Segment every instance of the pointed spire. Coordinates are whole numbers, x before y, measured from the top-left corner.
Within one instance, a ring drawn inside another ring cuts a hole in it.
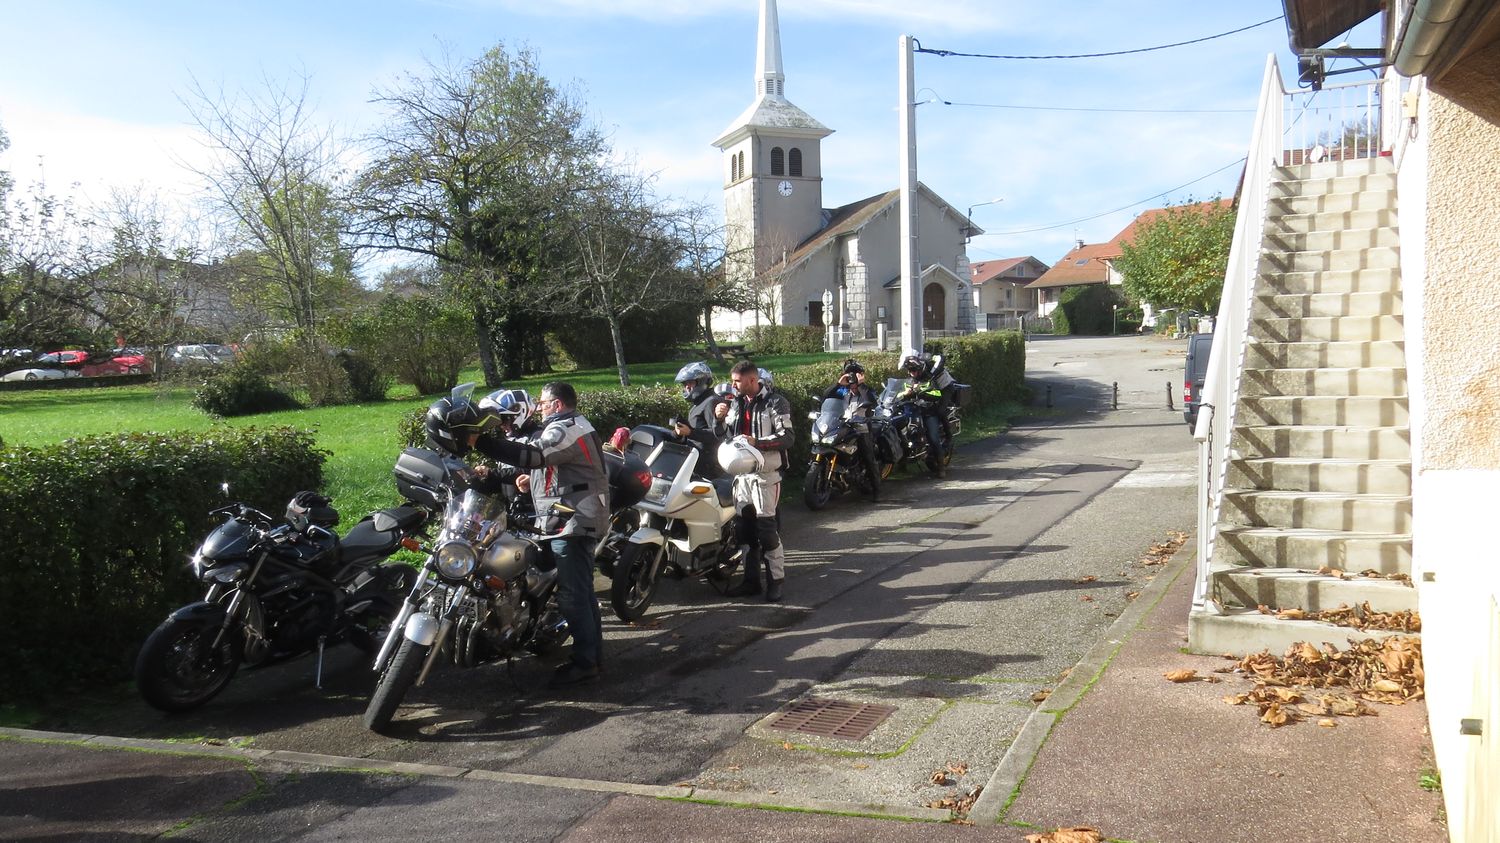
[[[757,64],[755,76],[756,97],[767,96],[784,97],[784,80],[779,33],[779,24],[775,0],[761,0],[757,52]]]

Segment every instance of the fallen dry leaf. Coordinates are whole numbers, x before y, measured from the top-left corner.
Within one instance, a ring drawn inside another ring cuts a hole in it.
[[[1198,678],[1195,669],[1178,669],[1162,674],[1167,680],[1176,683],[1182,683],[1194,681]]]
[[[852,765],[854,769],[865,770],[863,769],[867,769],[871,766],[867,763],[860,762]]]
[[[1273,728],[1277,728],[1284,725],[1290,721],[1291,717],[1282,707],[1279,703],[1271,703],[1262,714],[1261,721],[1266,723]]]
[[[789,741],[783,741],[782,748],[786,750],[792,750],[796,747]]]
[[[1128,601],[1132,601],[1138,597],[1140,593],[1139,591],[1128,591],[1125,596]]]
[[[957,762],[951,762],[946,766],[947,771],[956,776],[964,776],[969,770],[969,765],[965,762],[959,761]]]
[[[1039,703],[1045,701],[1050,695],[1052,691],[1044,689],[1035,693],[1030,697],[1031,701]]]
[[[939,770],[932,772],[929,778],[929,783],[938,786],[947,786],[953,783],[949,778],[946,770]]]
[[[1077,826],[1075,827],[1059,828],[1047,833],[1026,835],[1025,839],[1029,843],[1100,843],[1103,839],[1102,835],[1097,829],[1087,826]]]
[[[1095,575],[1085,575],[1074,580],[1074,583],[1080,584],[1094,582],[1099,578]]]
[[[1317,726],[1328,728],[1333,728],[1337,726],[1337,722],[1330,718],[1319,719]]]

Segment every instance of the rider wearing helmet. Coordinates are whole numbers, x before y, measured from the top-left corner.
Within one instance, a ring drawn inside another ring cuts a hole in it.
[[[946,476],[943,442],[950,433],[948,422],[949,389],[955,382],[951,374],[947,372],[941,355],[912,354],[903,359],[902,366],[909,378],[907,389],[902,394],[902,398],[915,398],[922,415],[924,427],[929,441],[928,458],[929,467],[938,478]]]
[[[535,423],[533,417],[536,411],[535,403],[525,389],[501,389],[496,390],[479,401],[480,408],[491,411],[497,417],[500,428],[507,436],[526,435],[534,429]]]
[[[425,426],[428,442],[436,449],[458,458],[466,456],[473,448],[480,434],[498,423],[498,417],[472,400],[469,396],[456,390],[455,394],[438,399],[429,406],[425,419]]]
[[[744,579],[726,593],[732,596],[746,596],[762,593],[761,572],[763,562],[767,578],[765,593],[767,602],[780,602],[784,577],[784,555],[776,517],[781,481],[780,470],[786,462],[786,451],[794,437],[790,403],[786,397],[762,384],[756,364],[743,360],[732,369],[732,378],[737,394],[733,401],[714,408],[718,421],[715,432],[723,438],[744,437],[747,444],[760,452],[764,461],[760,470],[738,475],[733,483],[736,509],[754,508],[755,532],[761,552],[746,559]]]
[[[706,362],[700,361],[682,366],[674,380],[681,385],[683,397],[691,407],[686,420],[674,418],[670,424],[676,434],[685,439],[703,454],[698,463],[700,473],[706,477],[713,478],[721,475],[720,467],[714,458],[720,439],[715,433],[714,407],[728,400],[717,393],[713,381],[713,373]]]
[[[866,373],[864,367],[851,357],[843,365],[840,377],[823,395],[823,399],[844,399],[850,403],[864,404],[866,418],[872,415],[879,402],[879,396],[871,386],[866,383]],[[881,479],[874,446],[868,427],[858,438],[859,455],[865,466],[870,485],[871,501],[878,501]]]

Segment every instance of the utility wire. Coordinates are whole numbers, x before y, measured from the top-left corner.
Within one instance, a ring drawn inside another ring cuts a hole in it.
[[[1109,57],[1149,52],[1196,44],[1239,33],[1281,20],[1284,16],[1279,15],[1264,21],[1214,35],[1175,43],[1143,48],[1098,53],[1067,55],[1004,55],[969,53],[938,49],[923,48],[919,39],[913,39],[915,45],[915,52],[932,54],[941,57],[962,57],[1009,60],[1032,60],[1075,59]]]
[[[1067,107],[1051,107],[984,103],[949,101],[940,99],[926,102],[935,102],[948,106],[1037,111],[1106,113],[1187,114],[1224,114],[1255,113],[1256,109],[1165,109],[1119,108]]]
[[[1032,233],[1070,226],[1075,224],[1100,218],[1137,206],[1166,195],[1204,180],[1245,162],[1246,158],[1242,157],[1236,161],[1186,183],[1152,195],[1143,199],[1115,209],[1086,217],[1040,227],[1019,230],[990,233],[982,236],[1002,236]]]

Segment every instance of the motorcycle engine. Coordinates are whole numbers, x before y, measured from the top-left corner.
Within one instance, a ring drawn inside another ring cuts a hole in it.
[[[481,632],[490,646],[502,656],[509,655],[518,645],[522,625],[517,622],[524,617],[523,612],[522,600],[524,593],[524,582],[513,582],[506,585],[503,590],[495,594],[491,600],[491,608]]]
[[[267,599],[264,606],[264,615],[269,621],[267,636],[275,651],[290,652],[308,648],[319,635],[331,628],[335,609],[334,595],[323,591],[305,592],[289,591]]]

